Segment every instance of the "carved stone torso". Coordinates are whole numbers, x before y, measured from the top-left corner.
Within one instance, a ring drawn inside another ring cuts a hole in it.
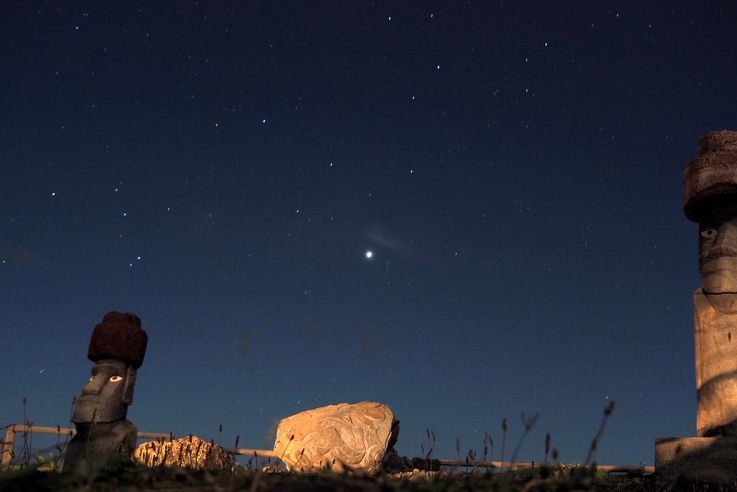
[[[136,447],[137,437],[137,426],[124,418],[115,422],[103,423],[76,423],[77,432],[69,443],[65,456],[63,468],[65,472],[83,469],[99,469],[130,460],[132,453]]]
[[[694,294],[696,380],[698,405],[697,410],[697,435],[701,437],[719,435],[737,435],[737,311],[730,309],[725,305],[717,305],[704,294],[700,288]]]

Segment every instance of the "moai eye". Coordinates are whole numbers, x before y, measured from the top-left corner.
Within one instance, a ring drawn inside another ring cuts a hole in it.
[[[708,228],[701,231],[701,236],[706,239],[711,239],[715,237],[717,233],[717,230],[713,228]]]
[[[113,376],[111,376],[109,380],[111,382],[118,382],[122,380],[123,379],[121,376],[115,375]]]

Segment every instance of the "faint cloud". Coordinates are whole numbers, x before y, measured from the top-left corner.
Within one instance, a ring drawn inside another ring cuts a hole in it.
[[[204,222],[211,226],[221,226],[226,225],[227,221],[225,219],[215,212],[210,211],[202,216]]]
[[[24,247],[13,248],[11,247],[0,247],[0,262],[9,265],[18,271],[33,270],[33,269],[57,273],[61,273],[65,270],[61,265],[43,256],[28,248]]]
[[[253,339],[250,335],[243,334],[240,338],[236,339],[236,341],[240,355],[244,356],[248,354],[251,349],[253,345]]]
[[[196,313],[192,310],[191,306],[195,305],[197,300],[193,293],[187,293],[176,311],[178,318],[178,324],[184,333],[194,333],[202,330],[203,325],[195,316]]]
[[[324,337],[323,331],[308,319],[304,318],[300,321],[299,330],[299,334],[305,338],[306,338],[308,342],[319,343]]]
[[[384,362],[391,342],[390,338],[377,328],[368,326],[361,329],[358,334],[359,339],[358,344],[359,352],[362,357],[373,363],[379,363]]]

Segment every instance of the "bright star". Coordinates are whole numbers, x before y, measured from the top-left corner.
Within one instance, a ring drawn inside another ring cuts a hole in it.
[[[373,251],[369,250],[368,249],[365,253],[365,258],[371,260],[373,256]]]

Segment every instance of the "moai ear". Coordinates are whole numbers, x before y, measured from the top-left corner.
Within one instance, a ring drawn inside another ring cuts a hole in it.
[[[128,365],[123,391],[122,398],[122,403],[127,406],[131,405],[133,402],[134,389],[136,377],[136,369]]]

